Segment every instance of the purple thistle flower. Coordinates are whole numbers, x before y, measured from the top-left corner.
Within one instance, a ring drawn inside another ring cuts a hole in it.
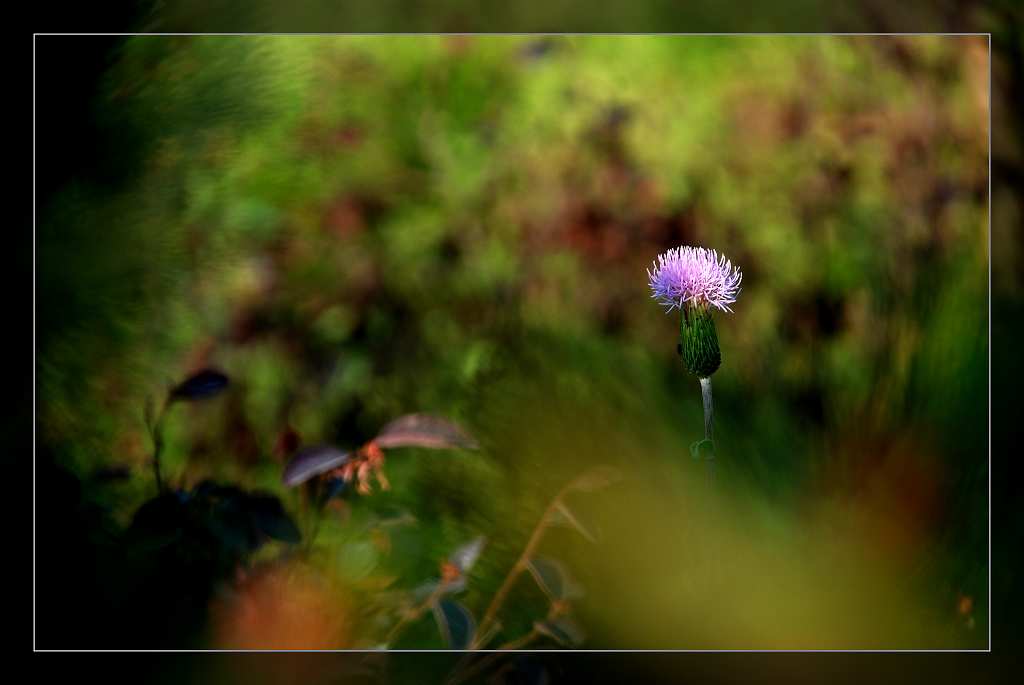
[[[710,305],[731,313],[729,305],[735,302],[740,290],[742,275],[738,267],[733,267],[730,261],[713,250],[698,247],[680,246],[659,255],[654,265],[654,271],[648,270],[649,282],[654,298],[667,307],[669,312],[674,308],[682,309],[685,304],[704,307]]]

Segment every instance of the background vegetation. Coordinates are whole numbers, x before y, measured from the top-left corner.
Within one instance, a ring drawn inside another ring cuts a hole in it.
[[[43,170],[44,205],[38,229],[38,470],[39,557],[40,647],[370,647],[381,643],[405,594],[431,578],[452,551],[480,534],[489,540],[460,600],[480,616],[554,493],[592,465],[614,465],[624,477],[615,485],[572,501],[598,543],[555,528],[545,542],[587,592],[572,605],[590,648],[983,648],[987,642],[987,344],[988,50],[973,37],[141,37],[114,45],[98,93],[79,94],[97,131],[88,173],[71,178]],[[212,480],[277,495],[303,534],[300,546],[277,541],[240,556],[178,569],[124,540],[139,507],[156,494],[144,406],[204,366],[222,369],[232,382],[218,397],[173,409],[165,420],[164,470],[177,488]],[[687,448],[703,431],[699,391],[674,354],[677,323],[650,300],[644,270],[658,253],[679,243],[717,248],[743,267],[745,285],[733,315],[717,317],[724,361],[715,379],[719,480],[710,488]],[[479,451],[395,450],[386,457],[390,491],[345,495],[314,517],[301,493],[280,484],[289,439],[355,449],[400,414],[423,411],[455,419],[481,442]],[[524,632],[543,612],[543,595],[522,581],[503,621],[504,641]],[[438,631],[425,619],[412,626],[398,646],[443,647]]]

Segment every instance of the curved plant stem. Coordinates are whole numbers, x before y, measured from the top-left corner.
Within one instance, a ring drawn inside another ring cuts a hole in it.
[[[516,639],[503,644],[496,648],[494,652],[488,654],[461,672],[456,674],[447,681],[447,685],[458,685],[484,670],[488,666],[503,656],[503,652],[521,649],[537,639],[542,634],[534,627],[531,631]]]
[[[402,617],[389,632],[385,639],[385,644],[390,646],[395,639],[405,627],[422,616],[436,601],[441,594],[443,586],[440,582],[430,595],[419,605],[405,613]]]
[[[528,563],[541,539],[553,512],[560,503],[567,489],[563,488],[551,501],[538,522],[521,554],[510,570],[499,589],[494,596],[481,621],[473,641],[470,646],[470,650],[477,650],[483,645],[479,642],[480,636],[487,635],[487,630],[493,624],[495,617],[511,590],[520,573],[526,569]]]
[[[708,480],[713,482],[714,478],[714,467],[715,451],[713,437],[713,406],[711,377],[701,377],[700,381],[702,393],[704,417],[704,428],[705,436],[704,441],[709,447],[709,456],[706,457]]]

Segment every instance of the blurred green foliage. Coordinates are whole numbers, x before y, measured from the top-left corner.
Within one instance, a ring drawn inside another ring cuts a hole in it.
[[[221,367],[234,381],[227,396],[168,416],[165,470],[184,484],[210,477],[277,491],[301,520],[301,497],[279,485],[282,457],[273,447],[290,426],[307,442],[357,447],[398,414],[424,410],[458,420],[483,442],[480,453],[389,452],[390,491],[348,499],[321,521],[309,562],[348,599],[348,645],[375,644],[400,590],[426,581],[451,550],[480,533],[491,539],[464,601],[485,607],[552,494],[591,463],[612,463],[634,477],[612,496],[595,495],[590,516],[610,529],[598,552],[563,543],[590,592],[581,609],[594,636],[588,647],[984,646],[987,538],[987,46],[974,37],[496,37],[440,36],[253,37],[137,36],[121,44],[95,104],[98,125],[113,133],[118,183],[77,182],[57,195],[39,218],[39,437],[81,478],[111,464],[131,468],[132,479],[93,493],[122,525],[152,489],[141,407],[197,367]],[[714,378],[721,493],[702,511],[691,502],[708,498],[686,446],[701,435],[700,393],[674,353],[678,324],[649,299],[645,270],[658,253],[681,243],[717,248],[744,269],[744,287],[733,315],[717,317],[724,364]],[[858,531],[835,557],[871,558],[847,594],[832,595],[831,539]],[[744,568],[727,577],[744,591],[732,592],[680,551],[696,546]],[[775,553],[783,600],[758,583],[756,568]],[[731,597],[715,609],[698,600],[704,579]],[[510,634],[536,616],[528,597],[508,619]],[[680,610],[658,628],[646,626],[667,596]],[[638,575],[638,589],[607,597],[625,572]],[[956,609],[959,596],[973,596],[973,631]],[[685,529],[690,536],[659,560],[654,551]],[[402,511],[417,521],[381,531],[380,522]],[[874,625],[863,616],[868,596],[886,610]],[[440,646],[436,632],[420,631],[418,644]],[[687,573],[693,589],[667,588]]]

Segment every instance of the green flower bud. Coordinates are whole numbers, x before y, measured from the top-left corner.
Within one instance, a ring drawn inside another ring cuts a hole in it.
[[[678,350],[687,370],[699,378],[709,378],[721,365],[721,357],[714,320],[707,306],[686,304],[681,309],[680,342]]]

